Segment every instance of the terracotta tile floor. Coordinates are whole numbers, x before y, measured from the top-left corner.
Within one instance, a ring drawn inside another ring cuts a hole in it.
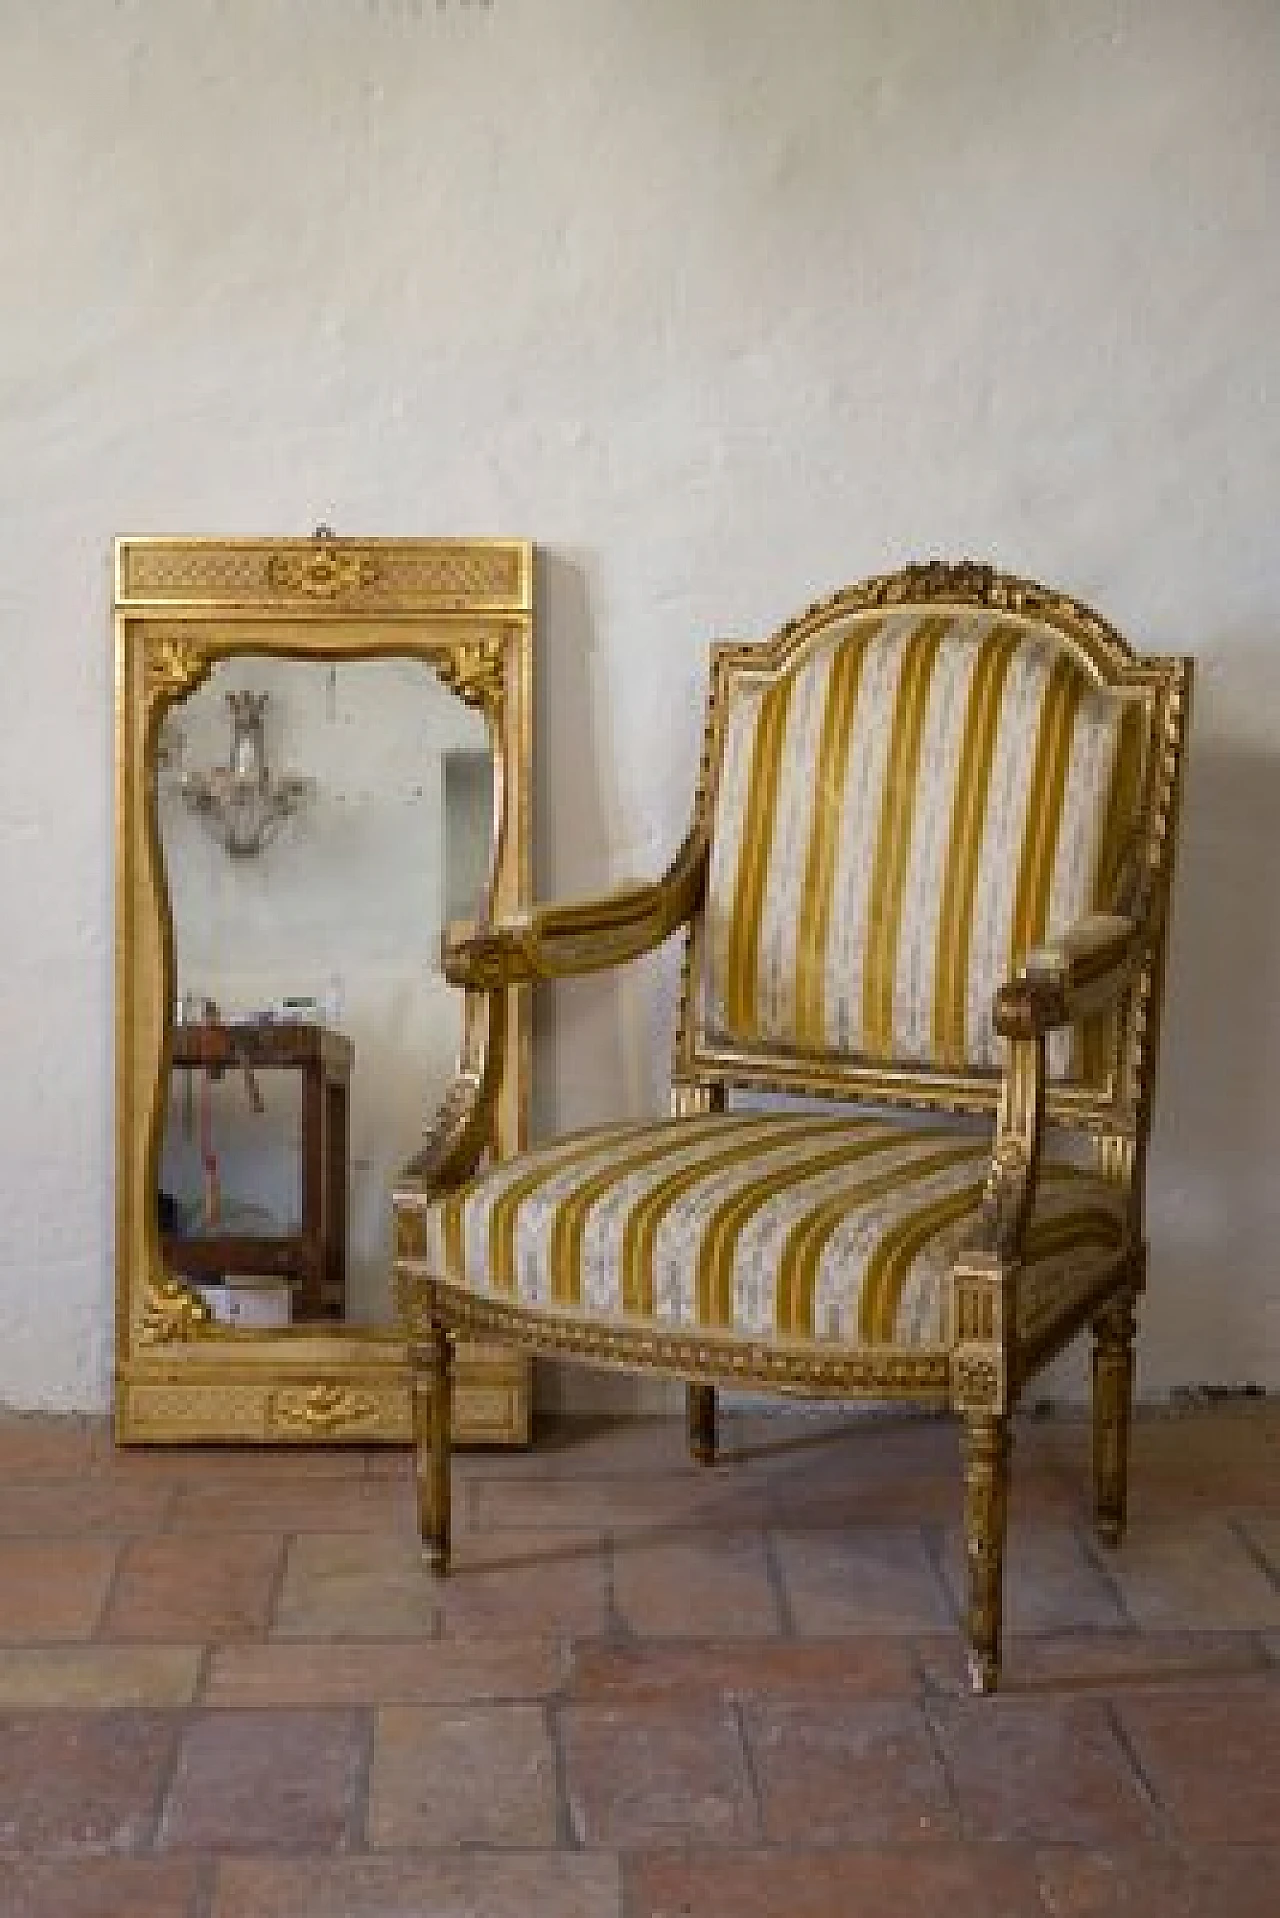
[[[752,1918],[752,1914],[1068,1918],[1244,1918],[1275,1911],[1280,1834],[1280,1404],[1260,1403],[1147,1415],[1135,1430],[1131,1538],[1117,1555],[1094,1546],[1087,1517],[1087,1428],[1078,1418],[1027,1419],[1018,1426],[1010,1548],[1006,1690],[994,1701],[965,1697],[957,1626],[959,1467],[954,1432],[944,1420],[742,1415],[725,1420],[726,1461],[709,1473],[686,1460],[680,1422],[554,1425],[530,1453],[458,1459],[456,1575],[437,1587],[418,1562],[407,1457],[372,1453],[115,1453],[103,1424],[0,1416],[0,1913],[5,1918],[526,1918]]]

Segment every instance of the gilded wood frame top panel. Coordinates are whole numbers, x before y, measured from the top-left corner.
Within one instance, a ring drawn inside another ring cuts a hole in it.
[[[290,611],[466,612],[532,614],[532,546],[518,540],[340,540],[321,534],[309,539],[290,539],[124,538],[115,543],[115,597],[118,610],[164,606],[216,609],[221,615],[238,606]]]

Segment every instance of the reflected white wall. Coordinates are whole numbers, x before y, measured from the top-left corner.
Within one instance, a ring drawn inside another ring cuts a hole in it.
[[[484,718],[449,694],[432,671],[409,659],[324,664],[249,655],[219,662],[204,685],[173,710],[166,735],[179,744],[160,781],[159,816],[173,918],[179,994],[215,1002],[224,1020],[272,1014],[286,997],[317,1000],[321,1018],[351,1039],[348,1276],[349,1317],[356,1322],[386,1322],[389,1316],[391,1181],[416,1149],[454,1067],[461,1033],[461,1001],[438,973],[439,936],[449,912],[473,911],[486,875],[492,793]],[[171,1088],[160,1180],[189,1216],[200,1209],[202,1101],[217,1159],[226,1229],[290,1231],[300,1219],[301,1079],[296,1072],[257,1073],[264,1110],[256,1113],[240,1072],[216,1080],[179,1071]],[[309,796],[256,856],[229,856],[211,820],[188,809],[181,776],[225,763],[231,736],[226,694],[239,688],[267,694],[267,754],[273,774],[297,773],[314,782]]]

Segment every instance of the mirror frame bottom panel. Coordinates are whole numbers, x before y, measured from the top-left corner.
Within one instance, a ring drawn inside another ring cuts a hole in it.
[[[116,922],[116,1225],[115,1436],[120,1445],[411,1445],[411,1376],[405,1342],[395,1328],[299,1324],[278,1332],[219,1327],[196,1290],[166,1265],[155,1205],[163,1097],[174,1052],[175,937],[157,817],[159,730],[168,709],[206,679],[217,660],[252,653],[331,663],[395,657],[419,659],[459,700],[483,713],[494,765],[494,817],[486,911],[504,916],[528,904],[530,883],[533,590],[533,546],[521,540],[349,540],[321,531],[312,539],[121,538],[115,548]],[[454,1435],[460,1445],[524,1445],[529,1438],[532,1367],[527,1354],[485,1342],[459,1351]],[[530,1051],[529,994],[509,994],[494,1154],[504,1158],[527,1143]],[[459,1044],[467,1030],[459,996]]]
[[[123,1370],[117,1381],[116,1434],[119,1443],[170,1445],[221,1443],[236,1445],[411,1445],[413,1434],[410,1369],[403,1358],[362,1363],[359,1357],[334,1362],[337,1354],[286,1368],[275,1353],[257,1378],[251,1361],[238,1365],[234,1379],[228,1379],[226,1362],[213,1353],[208,1360],[167,1364],[153,1361]],[[526,1446],[530,1436],[530,1360],[502,1346],[474,1344],[459,1346],[454,1403],[454,1443],[461,1446]]]

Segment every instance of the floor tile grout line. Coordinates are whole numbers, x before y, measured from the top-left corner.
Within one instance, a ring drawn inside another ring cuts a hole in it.
[[[122,1576],[125,1559],[133,1540],[127,1537],[118,1542],[109,1576],[87,1642],[93,1644],[109,1643],[102,1636],[117,1594]]]
[[[910,1694],[922,1708],[931,1698],[948,1696],[939,1681],[931,1678],[922,1643],[922,1635],[914,1634],[903,1638],[902,1643],[914,1676],[914,1689]]]
[[[159,1523],[153,1528],[156,1535],[169,1535],[178,1504],[179,1496],[179,1483],[175,1480],[172,1484],[168,1485],[165,1496],[161,1504]]]
[[[569,1790],[568,1761],[565,1743],[564,1706],[559,1700],[548,1698],[543,1705],[543,1721],[553,1754],[556,1822],[556,1849],[576,1853],[585,1850],[583,1842],[574,1829]]]
[[[598,1550],[600,1555],[603,1586],[604,1637],[606,1644],[627,1645],[637,1642],[637,1637],[622,1612],[617,1599],[617,1564],[615,1535],[610,1531],[599,1536]]]
[[[268,1641],[275,1637],[280,1623],[279,1610],[294,1544],[302,1534],[291,1529],[278,1533],[279,1547],[276,1565],[273,1571],[264,1612],[263,1638]]]
[[[908,1528],[917,1532],[921,1545],[923,1556],[931,1574],[935,1589],[941,1600],[943,1619],[949,1619],[952,1630],[963,1635],[965,1622],[965,1606],[963,1594],[954,1590],[945,1570],[945,1548],[946,1528],[944,1524],[922,1521],[919,1525]]]
[[[1093,1524],[1087,1521],[1071,1521],[1068,1527],[1086,1564],[1092,1569],[1107,1591],[1116,1607],[1120,1621],[1129,1632],[1140,1636],[1142,1628],[1129,1606],[1121,1583],[1113,1569],[1113,1561],[1107,1554],[1117,1554],[1123,1550],[1123,1539],[1114,1547],[1104,1548],[1098,1538]]]
[[[213,1667],[217,1647],[212,1641],[206,1641],[200,1647],[197,1663],[195,1681],[192,1690],[191,1707],[203,1710],[208,1709],[207,1700],[207,1690]]]
[[[1247,1521],[1238,1516],[1230,1516],[1226,1522],[1228,1527],[1248,1557],[1262,1573],[1273,1591],[1280,1595],[1280,1570],[1273,1566],[1266,1554],[1253,1538],[1248,1528]]]
[[[732,1720],[739,1743],[744,1771],[749,1787],[755,1827],[755,1844],[767,1843],[764,1793],[747,1725],[744,1703],[739,1697],[727,1702],[728,1714]]]
[[[1176,1836],[1171,1815],[1148,1772],[1125,1723],[1115,1699],[1108,1697],[1101,1701],[1107,1722],[1145,1801],[1158,1822],[1160,1839],[1166,1844],[1171,1844]]]
[[[197,1862],[192,1898],[189,1905],[187,1918],[213,1918],[216,1897],[220,1863],[220,1853],[210,1851]]]
[[[645,1918],[639,1908],[639,1895],[631,1869],[631,1855],[618,1847],[612,1854],[616,1864],[618,1887],[618,1918]]]
[[[348,1822],[349,1844],[342,1848],[347,1856],[367,1855],[372,1849],[370,1827],[372,1811],[372,1790],[380,1707],[375,1704],[357,1708],[362,1718],[360,1744],[352,1785],[350,1813]]]
[[[544,1703],[562,1708],[575,1702],[574,1688],[578,1662],[577,1655],[578,1638],[571,1634],[561,1634],[555,1641],[555,1657],[557,1680],[542,1697]]]
[[[955,1824],[954,1843],[972,1842],[958,1785],[948,1758],[940,1730],[931,1707],[935,1701],[927,1696],[922,1696],[913,1703],[923,1725],[929,1745],[940,1768],[948,1803],[954,1816]]]
[[[773,1529],[767,1525],[761,1532],[767,1576],[776,1608],[778,1628],[776,1638],[783,1642],[798,1641],[799,1636],[789,1591],[780,1557],[777,1551]]]
[[[151,1820],[150,1836],[144,1850],[146,1855],[162,1855],[165,1848],[161,1845],[165,1817],[180,1767],[187,1736],[195,1720],[195,1708],[188,1706],[169,1710],[165,1716],[172,1718],[172,1745],[166,1762],[159,1772]]]

